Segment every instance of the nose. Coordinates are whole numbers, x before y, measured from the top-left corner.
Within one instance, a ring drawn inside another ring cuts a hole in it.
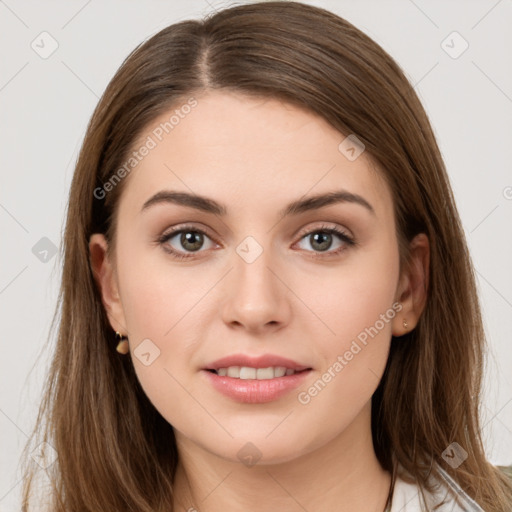
[[[263,334],[277,331],[289,322],[290,312],[289,297],[290,293],[279,270],[280,266],[271,261],[271,251],[264,250],[254,261],[246,260],[235,252],[234,257],[234,267],[227,277],[224,302],[222,312],[224,322],[232,328],[244,329],[256,334]]]

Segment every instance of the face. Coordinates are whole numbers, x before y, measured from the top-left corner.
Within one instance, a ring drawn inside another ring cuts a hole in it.
[[[367,412],[386,363],[392,334],[400,317],[399,257],[391,192],[364,152],[356,160],[343,136],[320,117],[276,100],[256,99],[225,92],[207,92],[167,133],[156,130],[174,113],[170,111],[155,121],[139,139],[156,143],[129,175],[119,203],[115,271],[112,275],[112,294],[106,301],[112,327],[128,334],[131,355],[139,381],[153,405],[174,428],[176,435],[228,460],[238,461],[244,451],[256,450],[263,463],[288,461],[332,441]],[[340,193],[335,201],[308,201],[313,197]],[[191,200],[188,195],[200,196],[209,200]]]

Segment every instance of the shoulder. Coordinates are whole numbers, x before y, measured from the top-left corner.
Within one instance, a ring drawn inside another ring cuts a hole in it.
[[[434,490],[430,493],[424,489],[426,504],[426,509],[424,507],[420,489],[417,484],[408,482],[397,476],[394,488],[392,501],[391,512],[423,512],[424,510],[436,510],[436,512],[484,512],[482,508],[458,486],[450,476],[441,469],[440,470],[443,480],[431,480],[434,485]]]

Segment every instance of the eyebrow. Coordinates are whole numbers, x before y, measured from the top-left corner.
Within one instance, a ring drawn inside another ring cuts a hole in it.
[[[375,216],[375,211],[371,204],[361,196],[344,190],[330,192],[316,195],[294,201],[279,212],[280,217],[295,215],[340,203],[350,203],[360,205]],[[185,192],[178,192],[166,190],[162,190],[154,195],[145,202],[142,208],[141,213],[153,206],[167,203],[180,205],[221,216],[227,215],[227,207],[210,198]]]

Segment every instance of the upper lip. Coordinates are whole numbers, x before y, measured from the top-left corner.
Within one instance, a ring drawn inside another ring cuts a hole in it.
[[[311,367],[300,364],[290,359],[272,354],[267,354],[259,356],[251,356],[243,354],[233,354],[216,360],[205,367],[206,370],[217,370],[220,368],[226,368],[235,366],[244,367],[260,368],[275,367],[284,367],[288,369],[292,369],[296,371],[300,371],[312,368]]]

